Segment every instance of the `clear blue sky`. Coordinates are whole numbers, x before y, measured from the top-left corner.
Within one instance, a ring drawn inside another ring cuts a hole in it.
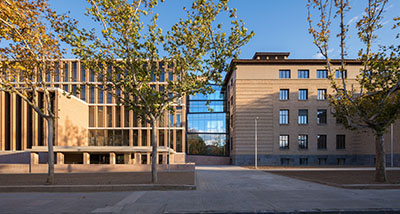
[[[248,29],[254,31],[255,35],[251,41],[242,48],[242,53],[240,58],[251,58],[256,51],[277,51],[290,52],[290,58],[318,58],[317,49],[313,44],[311,35],[308,34],[308,24],[306,20],[307,15],[306,0],[230,0],[229,6],[237,8],[238,18],[243,19]],[[191,0],[165,0],[156,11],[160,14],[160,25],[165,31],[181,17],[185,16],[182,8],[190,5]],[[391,0],[386,6],[386,11],[384,21],[383,19],[384,28],[379,31],[380,36],[376,44],[400,44],[400,40],[395,38],[395,33],[400,32],[400,28],[395,31],[390,29],[393,25],[392,18],[400,15],[400,0]],[[95,27],[90,19],[83,15],[87,4],[85,0],[48,0],[52,7],[59,13],[71,12],[71,16],[77,19],[85,27]],[[354,29],[356,21],[361,15],[368,0],[351,0],[352,9],[346,16],[346,21],[351,23],[350,28],[351,39],[347,39],[349,58],[356,58],[361,44]],[[338,53],[339,49],[338,42],[331,44],[330,50],[333,58],[339,57]],[[228,22],[224,18],[221,22]],[[67,58],[73,58],[70,54]]]

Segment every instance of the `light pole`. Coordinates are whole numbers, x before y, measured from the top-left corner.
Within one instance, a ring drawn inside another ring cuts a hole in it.
[[[168,136],[167,134],[168,138],[168,171],[170,171],[170,114],[168,114]]]
[[[258,160],[257,155],[258,155],[257,152],[257,146],[258,148],[257,142],[258,144],[257,139],[257,135],[258,135],[257,133],[258,125],[257,123],[259,118],[257,116],[255,119],[255,169],[257,169],[257,158]]]
[[[391,167],[395,166],[394,165],[394,161],[393,150],[393,122],[391,125]]]

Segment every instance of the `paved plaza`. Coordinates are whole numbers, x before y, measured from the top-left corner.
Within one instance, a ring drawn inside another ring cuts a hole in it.
[[[147,213],[224,213],[228,212],[235,213],[252,213],[261,212],[265,213],[279,211],[291,212],[302,211],[317,211],[321,210],[330,211],[340,210],[351,211],[359,210],[369,212],[383,210],[400,210],[400,190],[362,190],[344,189],[303,181],[259,171],[233,166],[214,166],[206,167],[197,167],[196,178],[197,190],[191,191],[154,191],[122,192],[74,193],[0,193],[0,213]]]

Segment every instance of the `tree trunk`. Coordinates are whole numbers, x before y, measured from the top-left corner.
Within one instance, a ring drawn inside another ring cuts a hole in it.
[[[152,164],[151,168],[152,174],[152,183],[154,183],[154,184],[158,182],[157,169],[157,145],[156,124],[156,120],[153,116],[152,118],[152,138],[151,142],[152,146]]]
[[[382,182],[382,183],[387,181],[386,172],[385,150],[384,147],[384,138],[383,133],[381,134],[376,134],[375,147],[376,145],[376,163],[375,180],[378,182]]]
[[[48,124],[48,172],[47,183],[50,184],[54,184],[54,153],[53,148],[54,130],[54,118],[50,117],[47,118]]]

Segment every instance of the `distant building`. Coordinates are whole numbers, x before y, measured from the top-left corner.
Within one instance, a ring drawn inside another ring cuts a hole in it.
[[[375,165],[375,150],[374,137],[370,132],[346,130],[333,116],[327,98],[327,94],[334,93],[327,78],[326,61],[317,59],[287,59],[290,53],[257,52],[252,59],[241,59],[233,60],[229,71],[226,76],[223,86],[223,91],[227,100],[227,110],[229,114],[229,138],[230,156],[234,165],[253,165],[255,161],[255,118],[258,117],[258,165]],[[351,87],[358,87],[355,79],[361,68],[361,63],[356,60],[346,60],[347,71],[346,75]],[[400,165],[400,125],[398,121],[394,124],[393,137],[394,161],[396,166]],[[385,136],[386,162],[391,163],[391,140],[390,131]],[[332,60],[333,65],[339,67],[339,61]],[[336,79],[340,77],[338,71]]]

